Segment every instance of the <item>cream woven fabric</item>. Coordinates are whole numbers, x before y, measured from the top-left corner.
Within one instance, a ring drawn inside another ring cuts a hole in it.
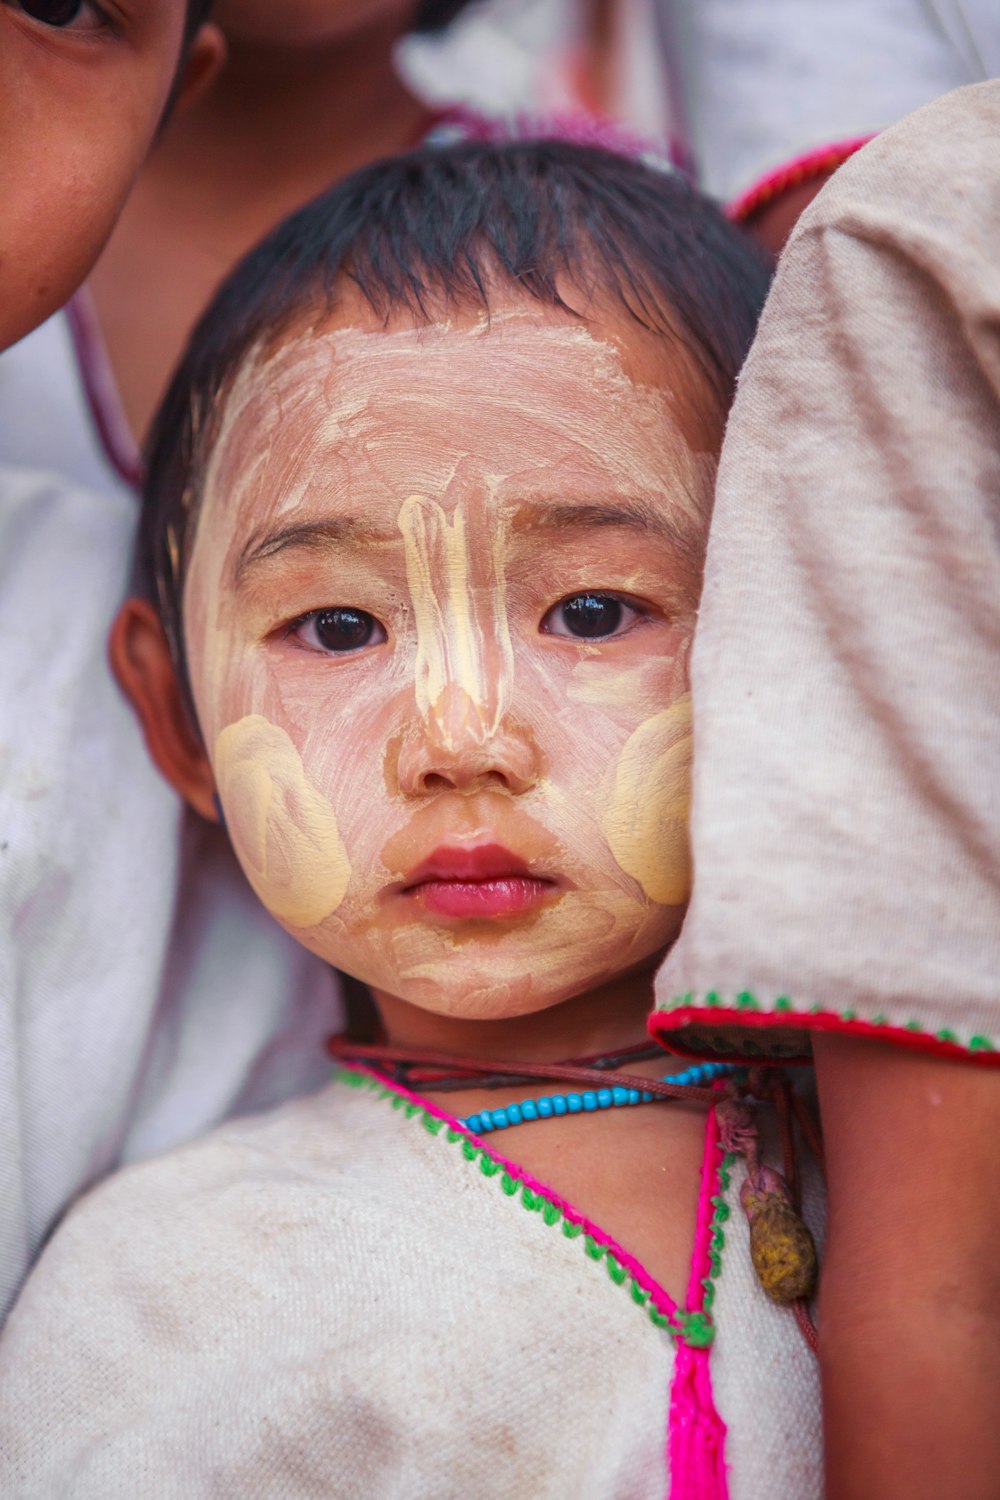
[[[43,1255],[0,1341],[0,1491],[6,1500],[330,1500],[466,1500],[651,1500],[669,1493],[667,1424],[675,1359],[673,1340],[585,1242],[468,1157],[461,1143],[376,1092],[340,1083],[265,1117],[230,1123],[198,1143],[116,1175],[73,1212]],[[750,1268],[746,1225],[736,1199],[743,1172],[733,1167],[718,1286],[718,1336],[709,1358],[716,1408],[728,1427],[729,1500],[819,1500],[822,1485],[817,1367],[789,1312],[767,1301]]]
[[[956,91],[885,133],[842,168],[806,214],[786,251],[736,398],[724,446],[702,612],[693,655],[695,894],[680,941],[658,977],[658,1004],[691,1006],[714,1022],[785,1011],[785,1020],[858,1019],[932,1043],[940,1034],[984,1056],[1000,1042],[1000,80]],[[726,1013],[705,1005],[715,995]]]

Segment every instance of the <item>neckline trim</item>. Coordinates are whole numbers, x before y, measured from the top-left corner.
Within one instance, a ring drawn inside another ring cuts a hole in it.
[[[352,1087],[369,1091],[420,1123],[434,1136],[443,1135],[449,1144],[460,1145],[465,1159],[485,1176],[495,1178],[508,1198],[518,1197],[525,1210],[539,1212],[550,1227],[561,1227],[566,1238],[581,1238],[585,1255],[596,1262],[603,1261],[611,1281],[628,1289],[635,1304],[644,1309],[654,1326],[666,1330],[675,1343],[707,1352],[716,1332],[712,1316],[716,1280],[721,1272],[725,1222],[730,1212],[724,1196],[734,1158],[722,1151],[715,1109],[708,1111],[696,1223],[685,1305],[682,1309],[655,1277],[608,1232],[567,1200],[516,1163],[498,1153],[454,1117],[417,1093],[362,1067],[336,1070],[334,1078]]]

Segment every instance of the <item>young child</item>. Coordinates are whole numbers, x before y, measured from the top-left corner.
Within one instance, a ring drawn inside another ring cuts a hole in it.
[[[161,771],[205,818],[221,817],[256,895],[301,944],[371,988],[386,1043],[418,1062],[424,1049],[475,1059],[443,1092],[440,1067],[421,1097],[390,1072],[348,1066],[326,1090],[117,1176],[70,1215],[29,1283],[0,1347],[0,1485],[5,1495],[310,1496],[819,1496],[820,1445],[815,1370],[790,1310],[770,1301],[751,1272],[732,1132],[704,1086],[682,1103],[630,1106],[606,1087],[552,1101],[561,1059],[628,1056],[643,1041],[654,968],[678,931],[687,899],[688,662],[720,430],[765,287],[760,262],[705,199],[645,166],[577,145],[542,143],[419,152],[367,168],[291,218],[235,271],[202,321],[158,421],[145,500],[141,563],[150,598],[130,600],[114,627],[112,657]],[[484,1141],[501,1097],[480,1083],[513,1059],[522,1123],[500,1153]],[[651,1083],[665,1063],[641,1052],[631,1071]]]
[[[0,306],[0,350],[20,338],[61,306],[85,278],[109,235],[172,95],[194,92],[212,72],[221,55],[221,39],[215,27],[202,26],[210,0],[159,0],[155,5],[134,0],[111,7],[92,0],[6,0],[0,7],[0,138],[4,143],[0,174],[0,264],[4,269]]]

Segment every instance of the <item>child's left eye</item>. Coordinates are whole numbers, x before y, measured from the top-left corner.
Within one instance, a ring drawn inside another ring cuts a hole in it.
[[[353,652],[387,641],[387,634],[380,622],[368,612],[354,607],[332,607],[314,611],[294,622],[287,633],[314,650],[340,654]]]
[[[617,595],[585,591],[563,600],[548,611],[541,623],[541,630],[545,633],[585,640],[599,640],[622,634],[642,617],[640,611]]]

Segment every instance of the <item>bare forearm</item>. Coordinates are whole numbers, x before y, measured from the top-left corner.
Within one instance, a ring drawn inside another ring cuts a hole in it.
[[[996,1144],[1000,1136],[1000,1078],[958,1064],[919,1057],[841,1038],[819,1038],[817,1062],[830,1183],[830,1225],[820,1304],[820,1335],[829,1500],[1000,1500],[1000,1176],[996,1168]]]
[[[940,1308],[931,1289],[914,1288],[901,1298],[878,1296],[879,1307],[873,1311],[865,1294],[835,1263],[830,1267],[822,1301],[821,1365],[826,1443],[827,1500],[997,1500],[1000,1494],[1000,1331],[995,1316],[985,1319]]]

